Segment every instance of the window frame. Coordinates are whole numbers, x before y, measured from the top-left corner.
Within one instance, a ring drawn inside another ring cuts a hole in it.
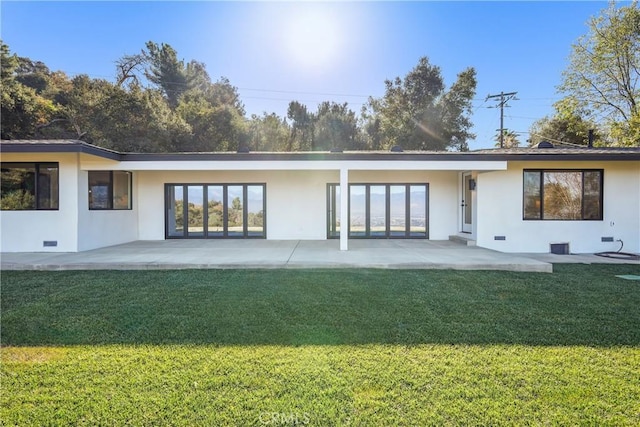
[[[340,232],[348,232],[348,239],[429,239],[429,183],[419,182],[384,182],[380,183],[372,182],[361,182],[347,183],[349,187],[347,201],[348,205],[347,212],[348,216],[346,222],[340,217],[340,231],[336,230],[335,223],[338,213],[333,202],[338,194],[337,188],[341,190],[340,183],[327,183],[327,220],[326,225],[327,239],[340,239]],[[365,186],[365,228],[364,235],[352,235],[351,230],[351,186]],[[371,219],[371,210],[370,189],[373,186],[385,187],[385,234],[372,234],[370,229]],[[395,186],[405,187],[405,227],[404,234],[392,234],[391,229],[391,193],[390,189]],[[425,191],[425,232],[411,232],[411,199],[410,195],[412,186],[424,187]]]
[[[522,217],[523,221],[604,221],[604,169],[569,169],[563,168],[561,169],[523,169],[522,180]],[[580,207],[581,214],[580,218],[544,218],[545,178],[545,173],[581,173],[581,190],[580,197],[581,209]],[[585,218],[585,172],[597,172],[600,174],[599,187],[600,188],[598,202],[599,203],[598,218]],[[535,218],[526,216],[526,198],[525,187],[526,183],[525,176],[528,173],[538,173],[539,179],[539,188],[540,206],[538,211],[539,217]]]
[[[217,183],[190,183],[165,183],[164,188],[165,202],[164,200],[165,232],[165,239],[267,239],[267,187],[265,182]],[[182,209],[183,221],[187,222],[189,202],[188,191],[188,186],[201,186],[203,190],[203,231],[202,235],[189,235],[188,226],[184,227],[181,235],[171,234],[169,230],[170,192],[174,187],[181,187],[183,192],[183,204]],[[222,187],[223,193],[222,197],[223,203],[222,225],[223,231],[218,234],[210,233],[207,226],[209,213],[204,207],[208,205],[209,198],[208,193],[208,187]],[[243,227],[242,234],[229,234],[229,223],[228,188],[233,186],[242,187],[243,203],[242,215]],[[249,216],[248,189],[253,186],[262,187],[262,207],[263,219],[262,234],[251,234],[248,223]]]
[[[88,209],[91,211],[122,211],[133,210],[133,173],[129,171],[111,170],[107,171],[99,170],[88,171],[88,178],[87,182],[88,192]],[[92,207],[92,203],[90,194],[92,190],[91,187],[91,173],[103,173],[108,171],[109,175],[109,179],[107,189],[108,203],[108,207]],[[114,207],[114,172],[127,174],[128,178],[128,202],[126,208],[122,208]]]
[[[34,208],[24,209],[1,209],[4,211],[16,211],[14,212],[23,211],[56,211],[60,210],[60,169],[59,162],[45,161],[47,162],[36,162],[23,161],[19,162],[0,162],[0,170],[6,168],[11,168],[11,165],[33,165],[35,173],[34,178],[34,200],[35,198]],[[55,191],[55,202],[56,207],[41,207],[40,194],[40,176],[41,178],[40,168],[44,165],[55,165],[56,173],[57,174],[56,179],[57,183]]]

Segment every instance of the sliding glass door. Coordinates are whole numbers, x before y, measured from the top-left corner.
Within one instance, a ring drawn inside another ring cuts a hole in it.
[[[358,184],[349,184],[348,209],[349,214],[347,230],[350,238],[428,238],[428,184]],[[340,234],[340,184],[328,184],[327,193],[327,238],[338,238]]]
[[[165,234],[167,238],[266,238],[266,209],[265,184],[165,184],[166,221]]]

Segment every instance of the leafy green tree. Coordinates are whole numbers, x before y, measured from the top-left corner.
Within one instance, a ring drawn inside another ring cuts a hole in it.
[[[55,111],[55,105],[49,100],[38,94],[36,89],[28,86],[18,79],[18,75],[21,65],[21,58],[11,54],[8,46],[0,41],[0,56],[1,100],[0,104],[1,126],[1,139],[33,138],[36,133],[38,126],[48,122]]]
[[[593,18],[588,22],[589,32],[580,38],[573,46],[569,65],[563,74],[563,81],[559,88],[561,92],[568,94],[578,101],[580,108],[591,110],[598,116],[606,118],[608,124],[612,129],[613,142],[618,145],[640,145],[640,140],[633,137],[639,133],[637,116],[640,112],[640,12],[637,0],[626,6],[617,7],[613,1],[600,15]]]
[[[529,144],[533,146],[545,140],[552,142],[563,142],[575,145],[588,145],[588,140],[589,130],[594,130],[594,145],[603,145],[603,140],[602,133],[596,123],[583,117],[588,116],[588,112],[582,111],[575,99],[569,97],[561,100],[554,104],[555,112],[554,116],[550,117],[545,117],[533,123],[529,131],[530,135]]]
[[[247,124],[247,146],[253,151],[286,151],[290,140],[289,136],[290,132],[289,126],[285,120],[274,113],[269,114],[265,113],[261,116],[253,114]]]
[[[431,64],[427,57],[422,57],[414,69],[409,72],[403,79],[399,78],[385,81],[385,94],[381,99],[370,98],[366,115],[371,122],[379,121],[375,126],[368,126],[370,138],[383,141],[381,148],[387,149],[398,144],[406,149],[431,150],[466,149],[467,139],[473,136],[469,131],[471,123],[468,117],[476,86],[475,70],[469,68],[458,75],[458,79],[450,89],[446,91],[440,68]],[[380,132],[381,136],[372,137],[371,132],[375,129]]]
[[[287,113],[287,117],[291,122],[291,132],[290,137],[286,151],[292,151],[296,150],[307,151],[314,151],[314,117],[308,110],[306,106],[297,101],[291,101],[288,107]]]
[[[327,151],[333,149],[352,150],[361,148],[358,139],[359,133],[355,113],[349,109],[347,103],[340,104],[333,102],[329,102],[325,101],[320,104],[314,120],[314,149],[324,150]]]
[[[170,45],[163,43],[160,45],[151,41],[146,43],[147,68],[145,71],[145,77],[152,83],[156,85],[162,90],[168,101],[170,106],[174,109],[178,104],[178,100],[183,93],[189,88],[189,80],[183,60],[178,60],[176,51]]]

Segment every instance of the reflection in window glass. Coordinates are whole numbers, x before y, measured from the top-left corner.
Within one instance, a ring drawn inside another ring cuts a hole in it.
[[[395,237],[404,237],[406,234],[406,185],[390,185],[390,216],[389,220],[390,224],[390,236]]]
[[[581,218],[582,172],[544,172],[544,200],[543,217],[546,219],[571,219],[573,220]]]
[[[366,207],[367,203],[366,194],[366,186],[362,185],[351,185],[349,189],[349,212],[350,218],[349,227],[350,225],[349,232],[350,236],[366,236]]]
[[[200,237],[204,236],[204,186],[200,185],[192,185],[187,187],[188,206],[187,210],[188,220],[188,235],[191,237]]]
[[[247,234],[250,236],[262,236],[264,233],[264,200],[263,187],[260,185],[251,186],[250,184],[247,188]]]
[[[228,222],[227,224],[228,236],[232,237],[237,236],[243,236],[244,233],[243,220],[244,205],[245,206],[243,194],[243,186],[237,186],[228,186],[227,191],[227,212]]]
[[[113,209],[131,209],[131,173],[122,171],[113,171]]]
[[[222,236],[224,232],[223,219],[224,199],[223,190],[223,186],[217,185],[209,185],[207,188],[207,202],[208,208],[207,210],[208,218],[207,222],[208,226],[208,234],[211,236]]]
[[[428,184],[349,184],[349,236],[355,238],[428,238]],[[339,221],[339,214],[340,186],[336,184],[327,184],[328,203],[327,214],[328,238],[334,238],[339,237],[340,226]]]
[[[89,171],[89,209],[112,209],[111,192],[111,173],[108,171]]]
[[[525,170],[523,176],[523,219],[528,220],[602,220],[603,211],[602,204],[602,180],[603,176],[601,170]]]
[[[426,206],[427,200],[426,185],[411,185],[409,194],[410,200],[410,237],[425,237],[427,234],[427,225]]]
[[[385,185],[372,185],[368,188],[370,189],[369,200],[369,235],[373,237],[382,237],[386,236],[386,202],[387,198]]]
[[[32,210],[36,209],[36,164],[32,163],[3,163],[2,165],[0,181],[1,185],[1,195],[0,202],[2,210]]]
[[[540,219],[541,211],[541,171],[524,171],[524,215],[525,219]]]
[[[174,185],[168,187],[167,198],[168,196],[168,210],[169,210],[167,218],[168,222],[168,236],[173,237],[177,237],[184,236],[184,208],[183,185],[172,186]]]
[[[602,175],[601,171],[584,171],[583,202],[584,210],[583,219],[592,220],[602,219],[601,215],[602,209],[601,203],[602,185]]]

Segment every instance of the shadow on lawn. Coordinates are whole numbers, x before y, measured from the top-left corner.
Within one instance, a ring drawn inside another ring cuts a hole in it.
[[[382,343],[408,345],[428,343],[441,344],[488,344],[630,346],[640,346],[640,283],[615,278],[615,274],[639,274],[639,266],[559,266],[554,274],[460,271],[336,270],[214,270],[117,272],[2,272],[2,345],[180,344],[259,345],[329,345]]]

